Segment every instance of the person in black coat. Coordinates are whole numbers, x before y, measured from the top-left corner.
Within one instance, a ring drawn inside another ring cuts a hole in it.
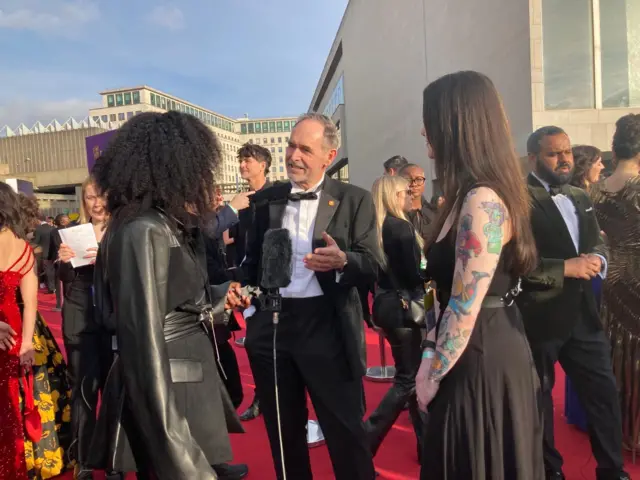
[[[382,245],[385,258],[380,270],[373,312],[373,323],[382,329],[391,347],[396,369],[393,386],[387,392],[376,409],[365,422],[371,449],[374,455],[405,406],[409,401],[409,412],[417,440],[417,451],[420,456],[425,419],[418,407],[415,391],[415,379],[421,360],[421,343],[424,333],[402,307],[399,291],[406,292],[412,298],[423,298],[425,293],[425,282],[421,268],[423,258],[422,249],[424,245],[420,236],[407,218],[406,213],[410,208],[409,182],[401,176],[383,176],[374,183],[372,191],[378,223],[378,242]]]
[[[109,471],[137,471],[138,478],[163,480],[228,478],[225,471],[217,472],[218,466],[232,460],[228,432],[242,432],[242,426],[218,372],[216,346],[213,336],[213,325],[224,321],[226,311],[248,303],[240,296],[237,284],[211,290],[205,266],[206,262],[202,228],[210,216],[215,189],[213,175],[222,158],[220,146],[212,132],[195,117],[172,111],[165,113],[144,113],[131,119],[120,129],[94,167],[93,175],[100,190],[107,193],[107,209],[112,217],[98,254],[95,277],[96,305],[102,325],[111,336],[114,359],[105,387],[91,451],[90,466]]]
[[[606,277],[608,248],[602,236],[591,200],[584,190],[570,186],[574,165],[570,139],[560,127],[549,126],[539,129],[530,136],[527,145],[532,171],[528,178],[528,187],[532,202],[531,224],[540,258],[538,268],[523,281],[524,292],[516,299],[523,315],[526,331],[542,387],[542,409],[544,416],[544,457],[547,479],[564,479],[562,471],[562,457],[555,447],[554,438],[552,390],[555,382],[555,363],[559,362],[572,382],[587,416],[592,450],[597,463],[596,475],[598,480],[622,480],[631,478],[623,470],[621,416],[618,392],[611,362],[610,346],[602,326],[591,280],[598,275]]]
[[[362,309],[357,287],[372,282],[376,277],[379,257],[373,203],[369,191],[325,177],[325,170],[335,158],[339,142],[337,129],[328,117],[317,114],[307,114],[299,119],[291,134],[286,155],[287,170],[290,182],[276,184],[253,195],[256,205],[243,268],[247,286],[260,287],[262,275],[262,247],[267,229],[286,228],[291,234],[294,255],[292,282],[285,288],[279,289],[283,298],[277,337],[277,368],[283,444],[284,460],[281,455],[275,393],[273,351],[273,325],[271,311],[259,310],[247,322],[246,346],[270,442],[277,478],[283,478],[283,461],[288,479],[307,480],[312,478],[306,431],[308,416],[306,392],[310,395],[329,450],[336,480],[372,480],[375,474],[363,424],[362,378],[366,370],[366,351]]]
[[[38,261],[38,273],[42,275],[49,294],[54,293],[56,289],[55,280],[55,269],[53,261],[48,258],[50,249],[52,234],[54,227],[45,221],[41,221],[40,225],[37,226],[34,232],[33,244],[37,246],[39,250],[36,254],[36,257]]]

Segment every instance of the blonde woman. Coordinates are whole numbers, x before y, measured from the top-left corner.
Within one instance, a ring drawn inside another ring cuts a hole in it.
[[[61,244],[57,254],[60,262],[60,275],[65,286],[62,313],[63,321],[62,328],[65,347],[67,353],[72,389],[72,425],[73,433],[72,456],[76,461],[76,478],[92,478],[90,469],[84,468],[95,426],[98,395],[105,380],[111,361],[111,351],[107,336],[103,334],[95,319],[93,295],[93,283],[94,265],[74,268],[70,264],[73,257],[96,258],[97,249],[90,249],[85,252],[75,252],[67,245]],[[82,197],[79,224],[91,223],[99,243],[104,234],[107,217],[104,198],[99,194],[92,179],[87,177],[82,186]]]
[[[396,368],[394,383],[378,406],[365,423],[371,449],[373,456],[409,400],[410,415],[417,438],[419,453],[422,434],[423,419],[417,405],[415,391],[415,379],[421,359],[421,330],[402,307],[398,290],[424,293],[424,280],[421,270],[423,241],[405,215],[411,207],[408,181],[402,177],[385,175],[374,182],[372,191],[376,212],[379,245],[384,254],[373,309],[373,323],[382,329],[391,346]]]

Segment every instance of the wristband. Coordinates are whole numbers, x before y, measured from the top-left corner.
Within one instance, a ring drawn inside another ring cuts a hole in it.
[[[428,349],[422,352],[422,359],[433,359],[435,355],[435,354],[434,350]]]
[[[423,350],[428,349],[436,350],[436,343],[433,341],[427,339],[423,339],[421,343],[421,347]]]

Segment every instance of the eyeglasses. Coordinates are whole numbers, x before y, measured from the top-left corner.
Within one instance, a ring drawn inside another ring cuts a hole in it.
[[[425,177],[417,177],[413,178],[406,178],[407,182],[408,181],[410,186],[416,185],[414,186],[420,186],[424,185],[425,181]]]

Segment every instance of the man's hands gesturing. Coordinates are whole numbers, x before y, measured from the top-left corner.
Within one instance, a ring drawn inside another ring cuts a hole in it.
[[[326,243],[326,247],[319,248],[315,249],[313,253],[306,255],[303,261],[306,267],[311,270],[317,272],[325,272],[334,270],[341,271],[344,267],[347,261],[346,255],[338,246],[334,239],[324,231],[323,234],[323,239]]]

